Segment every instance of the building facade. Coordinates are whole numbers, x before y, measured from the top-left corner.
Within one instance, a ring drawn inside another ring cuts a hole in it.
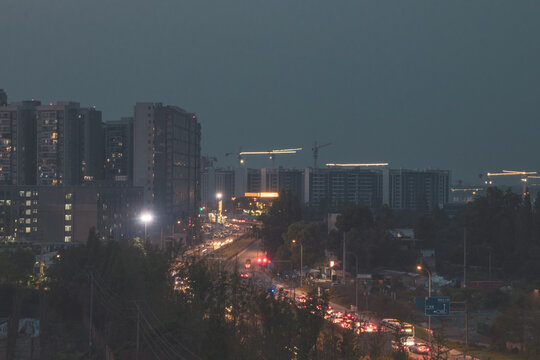
[[[232,199],[235,195],[235,172],[231,169],[224,169],[209,167],[201,172],[201,206],[209,207],[213,207],[217,206],[217,194],[221,194],[223,199],[226,201]]]
[[[86,109],[80,107],[79,103],[73,102],[60,102],[37,107],[36,125],[37,155],[37,185],[78,185],[103,179],[104,144],[101,117],[101,112],[94,108]]]
[[[7,105],[8,101],[7,94],[3,89],[0,89],[0,106],[4,106]]]
[[[422,211],[430,211],[436,207],[441,208],[449,202],[450,170],[395,170],[390,170],[389,183],[390,181],[389,194],[390,197],[389,204],[392,209],[402,209]]]
[[[112,182],[121,181],[129,184],[133,183],[133,117],[125,117],[117,121],[108,121],[105,125],[105,177],[107,181]]]
[[[310,207],[328,212],[340,212],[346,206],[350,204],[361,204],[367,206],[373,211],[378,210],[383,203],[384,191],[383,170],[359,169],[353,168],[349,169],[335,168],[329,168],[313,169],[309,168],[304,170],[304,200]]]
[[[36,183],[36,108],[41,105],[39,101],[32,100],[9,104],[6,104],[0,107],[0,184],[7,185],[31,185]]]
[[[169,233],[171,227],[184,224],[193,225],[197,217],[200,201],[200,146],[201,128],[195,115],[175,106],[165,106],[160,103],[138,103],[135,105],[134,120],[133,183],[144,188],[144,207],[154,213],[159,226],[154,226]]]
[[[117,188],[92,186],[10,186],[2,185],[0,189],[0,241],[15,242],[86,242],[89,231],[93,226],[105,238],[117,239],[124,238],[131,238],[141,232],[141,227],[138,221],[139,210],[142,205],[142,188],[126,188],[121,191]]]

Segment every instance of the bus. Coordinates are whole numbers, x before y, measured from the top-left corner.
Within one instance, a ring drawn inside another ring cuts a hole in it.
[[[381,322],[381,329],[383,329],[387,331],[398,332],[404,333],[405,336],[410,337],[414,337],[414,326],[411,324],[404,322],[402,322],[396,319],[383,319]]]

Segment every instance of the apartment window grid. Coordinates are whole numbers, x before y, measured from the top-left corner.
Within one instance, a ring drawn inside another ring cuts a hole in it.
[[[73,193],[69,193],[71,192],[65,194],[65,204],[64,209],[65,207],[64,218],[64,242],[71,242],[72,240],[73,226],[72,216],[73,204]]]

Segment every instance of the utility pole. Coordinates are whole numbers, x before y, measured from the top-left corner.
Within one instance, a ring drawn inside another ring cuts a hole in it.
[[[89,351],[88,349],[89,358],[91,358],[92,352],[92,345],[93,325],[93,301],[94,281],[93,274],[91,271],[90,276],[90,306],[89,327]]]
[[[467,300],[465,300],[465,345],[467,349],[468,347],[468,329],[469,331],[468,320],[469,320],[468,307]]]
[[[344,232],[343,239],[343,283],[345,286],[346,282],[346,246],[345,241],[346,237]]]
[[[490,248],[487,250],[489,251],[488,266],[488,280],[491,281],[492,279],[492,261],[491,263],[492,257],[492,249]]]
[[[464,228],[463,238],[464,240],[464,263],[463,267],[464,275],[463,283],[463,287],[466,288],[466,242],[466,228]]]
[[[301,241],[300,246],[300,250],[301,248],[300,255],[300,280],[301,288],[303,285],[303,245]]]
[[[139,359],[140,340],[139,342],[140,335],[140,307],[138,302],[136,302],[137,313],[137,317],[136,336],[136,360],[140,360]]]

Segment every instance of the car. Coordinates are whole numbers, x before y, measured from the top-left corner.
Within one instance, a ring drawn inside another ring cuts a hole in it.
[[[422,342],[418,342],[413,345],[409,346],[409,351],[410,351],[416,354],[429,354],[430,350],[430,348],[427,344]]]
[[[367,323],[362,327],[361,328],[361,332],[369,332],[369,333],[373,332],[377,332],[377,326],[375,324],[371,323]]]

